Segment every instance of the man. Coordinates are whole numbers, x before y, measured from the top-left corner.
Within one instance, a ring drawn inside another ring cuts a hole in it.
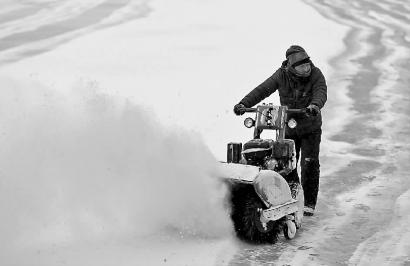
[[[322,120],[320,111],[327,99],[327,87],[325,79],[319,68],[314,66],[305,50],[301,46],[293,45],[286,52],[286,59],[278,70],[270,77],[254,89],[247,95],[233,108],[236,115],[240,115],[244,114],[244,108],[251,107],[255,105],[276,91],[278,91],[281,105],[286,106],[291,109],[306,108],[310,115],[300,114],[295,115],[289,114],[289,118],[293,117],[297,122],[297,127],[293,129],[287,127],[286,130],[285,138],[294,140],[297,153],[297,160],[301,159],[301,181],[304,191],[305,203],[304,214],[309,216],[313,215],[317,200],[319,185],[320,166],[319,161],[319,150],[321,138],[321,130]],[[285,178],[299,181],[297,169],[295,169]]]

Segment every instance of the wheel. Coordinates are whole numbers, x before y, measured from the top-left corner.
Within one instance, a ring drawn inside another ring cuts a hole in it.
[[[292,197],[297,200],[298,200],[298,205],[297,203],[298,209],[294,214],[293,213],[296,226],[297,229],[301,228],[302,224],[302,221],[304,217],[303,213],[304,205],[304,194],[302,186],[298,183],[289,183],[290,189],[291,187]]]
[[[289,240],[294,238],[296,234],[296,230],[297,232],[296,226],[294,222],[290,220],[287,220],[284,225],[283,230],[285,238]]]
[[[298,211],[295,212],[294,217],[295,215],[295,220],[296,226],[298,229],[302,227],[302,223],[304,216],[303,212],[304,206],[304,192],[302,187],[299,183],[298,187],[298,191],[296,199],[298,200]]]

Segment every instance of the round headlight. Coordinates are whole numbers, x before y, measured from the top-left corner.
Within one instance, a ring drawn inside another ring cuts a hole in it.
[[[245,127],[250,128],[254,126],[255,125],[255,121],[251,118],[249,117],[245,119],[244,122]]]
[[[296,123],[295,119],[291,118],[288,122],[288,124],[289,128],[293,128],[292,129],[296,127],[297,125],[297,121]]]

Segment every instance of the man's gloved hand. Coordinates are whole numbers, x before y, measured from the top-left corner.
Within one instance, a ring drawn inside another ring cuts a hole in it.
[[[245,109],[246,107],[241,103],[235,105],[233,110],[235,114],[239,116],[239,115],[243,115],[245,113]]]
[[[307,112],[309,115],[316,116],[320,113],[320,111],[319,107],[313,104],[310,104],[307,108]]]

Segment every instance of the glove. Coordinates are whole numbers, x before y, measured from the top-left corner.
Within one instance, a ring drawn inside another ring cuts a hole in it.
[[[307,108],[307,113],[313,116],[317,116],[320,112],[320,111],[319,107],[313,104],[310,104]]]
[[[246,107],[241,103],[235,105],[233,110],[235,114],[239,116],[239,115],[243,115],[245,113],[245,109]]]

